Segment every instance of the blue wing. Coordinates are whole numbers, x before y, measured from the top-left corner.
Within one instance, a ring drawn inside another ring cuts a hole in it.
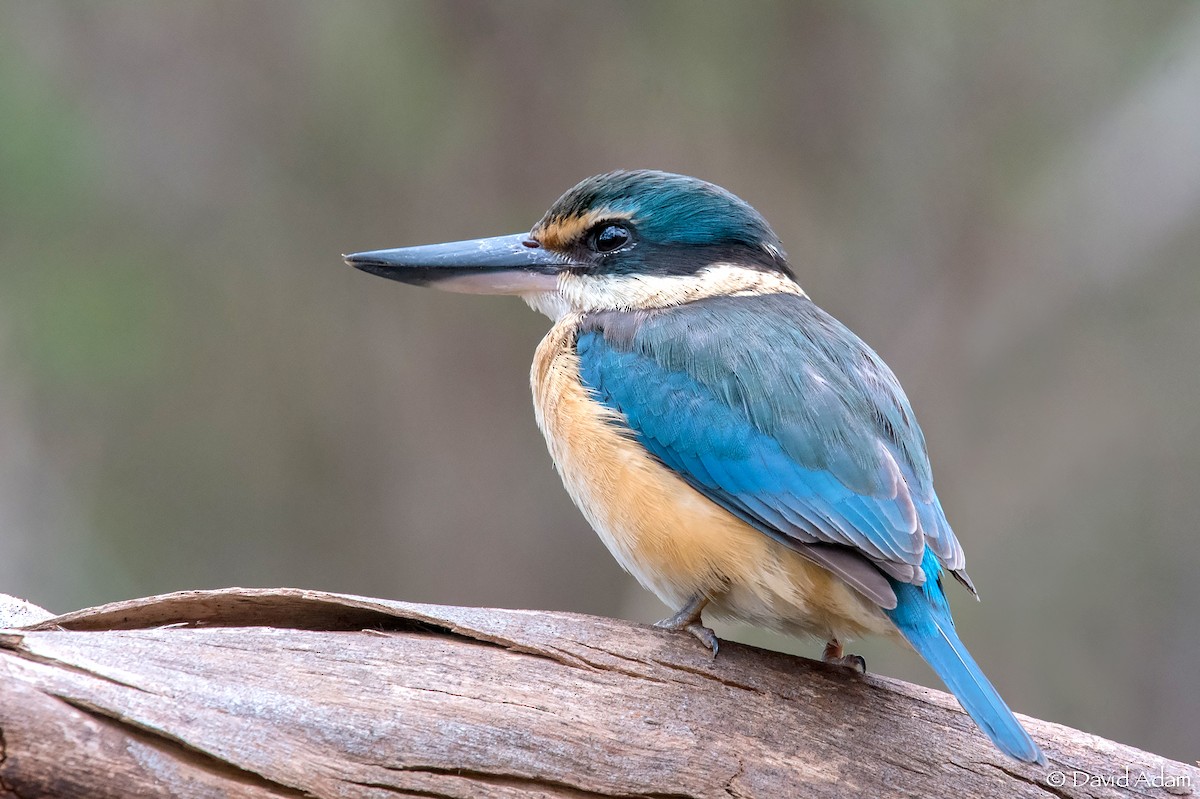
[[[576,344],[582,379],[601,403],[620,413],[639,442],[698,491],[763,532],[829,568],[881,606],[905,638],[926,659],[982,729],[1002,751],[1024,762],[1045,763],[1044,755],[1004,703],[957,636],[941,584],[941,569],[948,568],[970,587],[963,569],[965,559],[935,495],[923,437],[904,394],[892,373],[864,343],[804,297],[773,295],[713,298],[655,312],[604,312],[584,319]]]
[[[923,437],[898,382],[879,357],[851,332],[800,295],[774,294],[709,299],[659,311],[596,314],[585,319],[576,343],[582,378],[600,402],[621,413],[643,445],[696,489],[763,532],[789,544],[830,567],[885,608],[895,605],[895,596],[885,579],[871,580],[867,571],[846,565],[864,556],[880,572],[903,583],[922,584],[926,578],[921,566],[927,545],[946,568],[961,572],[965,559],[934,493]]]
[[[1027,762],[1045,762],[1043,754],[1009,710],[958,638],[941,585],[941,569],[948,568],[967,584],[963,555],[935,495],[923,437],[904,394],[892,373],[864,343],[804,297],[778,294],[713,298],[654,312],[600,312],[584,319],[576,342],[582,379],[600,402],[620,413],[640,443],[704,495],[762,531],[829,568],[881,606],[906,639],[926,659],[988,736],[1008,755]]]

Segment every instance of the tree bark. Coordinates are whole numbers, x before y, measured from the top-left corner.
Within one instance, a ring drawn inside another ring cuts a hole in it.
[[[290,589],[230,589],[180,593],[116,603],[43,620],[34,608],[0,623],[28,625],[0,631],[0,796],[32,797],[658,797],[842,797],[855,796],[1092,797],[1189,795],[1200,783],[1199,769],[1048,722],[1022,719],[1050,757],[1050,769],[1019,764],[1000,755],[947,694],[872,675],[862,677],[821,663],[726,642],[715,659],[692,638],[623,621],[564,613],[430,606]]]

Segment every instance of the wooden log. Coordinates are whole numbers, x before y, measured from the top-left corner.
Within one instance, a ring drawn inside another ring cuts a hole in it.
[[[693,638],[623,621],[564,613],[430,606],[290,589],[181,592],[111,604],[0,631],[0,796],[32,797],[635,797],[820,797],[875,796],[1081,797],[1188,795],[1200,781],[1198,769],[1049,722],[1023,719],[1052,762],[1049,769],[1018,764],[999,754],[948,695],[875,675],[863,677],[813,661],[726,642],[715,660]]]

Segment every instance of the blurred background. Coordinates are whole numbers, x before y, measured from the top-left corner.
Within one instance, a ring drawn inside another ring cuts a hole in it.
[[[54,2],[0,3],[0,589],[56,611],[186,588],[286,585],[428,602],[571,610],[651,621],[667,611],[618,569],[562,490],[532,416],[527,366],[548,322],[516,300],[438,294],[383,281],[343,266],[341,252],[524,231],[579,178],[618,167],[651,167],[697,175],[735,191],[773,222],[808,293],[877,348],[904,383],[927,435],[940,494],[984,601],[952,595],[964,639],[1014,708],[1190,762],[1200,755],[1200,285],[1200,4],[1161,0],[1025,2],[589,3]],[[938,685],[916,656],[886,641],[857,645],[874,671]],[[815,656],[820,646],[724,627],[722,635]]]

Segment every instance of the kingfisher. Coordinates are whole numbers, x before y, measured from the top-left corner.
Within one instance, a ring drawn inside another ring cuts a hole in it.
[[[345,262],[370,274],[454,292],[517,295],[553,321],[536,350],[531,373],[536,419],[567,492],[618,562],[675,613],[655,626],[692,633],[716,655],[719,642],[701,613],[824,641],[823,661],[866,673],[862,657],[844,653],[842,642],[872,633],[904,639],[925,659],[985,734],[1009,757],[1045,765],[1044,755],[979,668],[956,633],[945,591],[947,574],[978,598],[965,569],[965,556],[935,493],[924,437],[898,379],[873,349],[811,300],[800,286],[778,238],[761,214],[731,192],[697,178],[658,171],[614,171],[583,180],[557,200],[528,233],[351,254]]]

